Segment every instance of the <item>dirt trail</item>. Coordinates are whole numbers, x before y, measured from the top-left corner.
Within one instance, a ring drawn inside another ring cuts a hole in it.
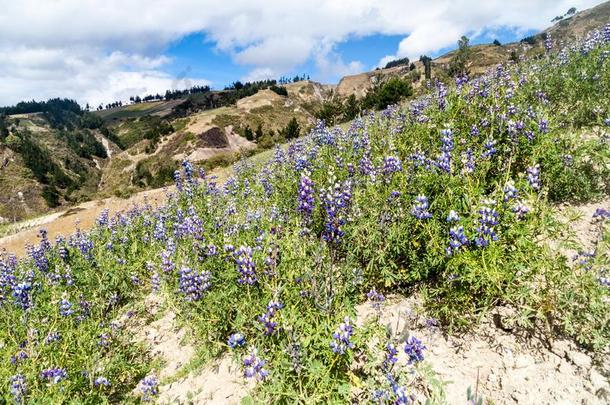
[[[124,316],[121,322],[134,332],[134,341],[145,343],[149,350],[150,355],[163,361],[163,367],[154,374],[160,379],[159,394],[156,402],[162,404],[217,404],[238,405],[254,386],[253,382],[246,381],[240,368],[230,356],[226,354],[204,366],[200,368],[195,367],[188,372],[184,372],[190,361],[195,359],[196,350],[186,330],[178,324],[175,313],[170,308],[163,308],[164,297],[152,292],[146,299],[144,307],[147,311],[142,318],[136,319]],[[145,319],[157,319],[151,322],[142,321]],[[137,388],[133,394],[139,395]]]
[[[167,191],[171,192],[175,191],[175,186],[170,187],[148,190],[137,193],[126,199],[112,197],[86,202],[59,212],[54,213],[17,223],[11,226],[12,234],[0,238],[0,252],[5,251],[13,253],[19,257],[23,256],[26,252],[26,244],[38,244],[38,235],[39,229],[43,228],[47,230],[49,239],[53,240],[58,235],[68,236],[76,231],[77,227],[84,231],[92,228],[96,220],[104,209],[108,209],[111,216],[117,212],[124,211],[147,202],[154,207],[158,207],[166,201]],[[215,176],[217,182],[221,183],[230,175],[232,167],[215,169],[208,173],[209,176]]]
[[[104,209],[109,209],[111,215],[117,212],[126,210],[138,204],[142,204],[146,201],[155,207],[162,204],[166,198],[164,188],[140,192],[127,199],[112,197],[100,200],[86,202],[63,211],[32,219],[13,225],[14,229],[20,229],[16,233],[0,238],[0,251],[5,250],[20,256],[25,255],[25,248],[27,244],[34,244],[38,242],[38,232],[40,228],[45,228],[48,232],[49,239],[53,240],[58,235],[68,236],[76,230],[77,226],[83,230],[88,230],[94,225],[95,221]]]

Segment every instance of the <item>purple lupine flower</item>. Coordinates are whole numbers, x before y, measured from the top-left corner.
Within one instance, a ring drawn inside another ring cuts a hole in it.
[[[438,81],[436,81],[437,93],[437,99],[439,110],[444,111],[446,107],[446,103],[447,89],[442,82]]]
[[[193,166],[191,162],[185,159],[181,163],[182,169],[183,167],[184,176],[186,183],[193,184],[194,180],[195,182],[196,180],[193,175],[194,171],[194,170]]]
[[[541,119],[538,124],[538,128],[541,133],[548,133],[548,121],[544,119]]]
[[[495,209],[488,206],[483,206],[479,211],[480,216],[479,221],[479,227],[477,227],[477,235],[474,240],[476,246],[480,247],[484,247],[488,246],[491,241],[496,241],[498,238],[494,228],[498,223],[499,214]]]
[[[206,255],[209,257],[215,256],[218,254],[218,250],[217,246],[213,244],[210,244],[207,246],[207,250]]]
[[[474,154],[471,148],[469,148],[461,154],[461,162],[463,167],[462,170],[462,174],[466,174],[473,173],[474,171],[476,166]]]
[[[528,214],[530,210],[528,206],[527,206],[521,202],[519,202],[516,206],[512,208],[512,212],[516,214],[517,219],[520,220],[524,219],[527,214]]]
[[[27,395],[28,391],[25,377],[21,374],[17,374],[10,377],[10,392],[14,403],[20,405],[25,403],[25,396]]]
[[[451,154],[448,152],[441,152],[443,153],[439,154],[434,164],[445,173],[451,173]]]
[[[389,371],[392,367],[398,360],[397,356],[398,354],[398,350],[395,345],[389,342],[386,345],[386,349],[385,358],[383,363],[383,367],[385,371]]]
[[[383,169],[382,169],[384,174],[387,178],[391,178],[394,173],[402,171],[402,164],[399,158],[394,156],[388,156],[384,158]]]
[[[541,165],[537,164],[535,165],[527,168],[527,171],[526,169],[527,174],[526,178],[528,182],[533,189],[537,191],[540,190],[541,186],[540,177],[540,166]]]
[[[47,381],[52,384],[56,384],[67,378],[67,373],[66,369],[60,368],[54,367],[56,368],[51,368],[43,370],[40,374],[40,378]]]
[[[278,323],[273,320],[277,311],[285,306],[278,301],[270,301],[267,306],[267,310],[266,313],[258,317],[258,321],[264,325],[265,329],[264,334],[268,336],[273,334],[275,331]]]
[[[151,288],[153,292],[158,292],[160,289],[160,278],[159,273],[155,271],[151,276]]]
[[[446,218],[446,222],[452,223],[450,222],[457,222],[461,219],[460,218],[456,211],[452,210],[451,209],[447,217]]]
[[[35,266],[43,273],[48,271],[49,267],[49,262],[46,256],[46,251],[38,245],[38,247],[32,246],[28,246],[27,252],[30,257],[34,262]]]
[[[460,250],[464,246],[468,246],[469,242],[465,235],[463,226],[457,226],[450,229],[449,236],[450,234],[450,240],[449,245],[446,249],[447,256],[451,256]]]
[[[412,160],[413,164],[415,168],[424,167],[427,171],[430,167],[430,164],[424,153],[421,151],[416,151],[416,152],[411,155],[410,155],[409,159]]]
[[[375,389],[372,394],[371,398],[372,402],[378,405],[386,404],[390,397],[389,392],[383,389]]]
[[[418,363],[424,360],[423,352],[426,348],[419,339],[414,336],[410,336],[405,343],[404,350],[408,357],[408,364]]]
[[[109,223],[109,210],[110,209],[106,208],[101,211],[101,212],[99,216],[96,220],[96,224],[100,227],[107,227]]]
[[[50,344],[57,341],[61,340],[61,336],[60,332],[56,331],[51,331],[53,332],[49,332],[45,339],[45,344]]]
[[[384,295],[376,291],[377,290],[373,287],[367,294],[367,298],[371,304],[374,309],[379,310],[380,310],[382,304],[385,300],[385,299]]]
[[[12,295],[16,305],[20,306],[24,311],[30,308],[32,304],[32,301],[30,293],[32,289],[31,283],[27,282],[23,283],[20,283],[14,286]]]
[[[546,36],[544,43],[544,47],[547,52],[549,52],[552,50],[553,46],[553,42],[551,36],[551,34],[547,33]]]
[[[243,360],[244,366],[244,378],[254,378],[258,381],[263,381],[267,378],[269,373],[264,367],[266,365],[266,361],[259,358],[258,354],[256,349],[251,349],[250,354]]]
[[[451,152],[454,148],[454,140],[453,131],[450,129],[444,129],[442,130],[441,131],[441,151],[444,152]]]
[[[235,251],[234,256],[238,271],[240,275],[238,282],[241,284],[246,284],[251,285],[255,284],[257,280],[253,258],[252,248],[247,246],[240,246],[240,248]]]
[[[211,286],[211,273],[206,271],[197,272],[187,267],[183,266],[180,271],[179,286],[179,292],[184,295],[185,301],[192,302],[200,300]]]
[[[143,378],[140,383],[140,389],[142,393],[142,400],[146,402],[152,401],[153,397],[158,394],[158,382],[156,376],[150,375]]]
[[[309,172],[304,172],[301,176],[298,191],[298,210],[302,215],[306,222],[309,222],[314,208],[314,185],[312,181],[309,176]]]
[[[140,280],[137,274],[131,274],[130,278],[132,285],[136,286],[139,285],[140,285]]]
[[[347,223],[346,216],[351,200],[351,182],[347,181],[341,184],[335,181],[333,185],[327,189],[322,189],[320,197],[323,203],[326,214],[325,228],[322,236],[325,241],[331,244],[338,244],[344,235],[344,233],[341,227]]]
[[[419,195],[416,197],[416,201],[410,213],[418,219],[428,219],[432,217],[432,214],[428,211],[429,203],[427,197],[423,195]]]
[[[610,219],[610,210],[603,208],[597,208],[592,217],[592,218],[597,219],[595,218],[606,219]]]
[[[591,261],[596,257],[595,252],[592,252],[580,251],[573,257],[573,261],[577,261],[578,265],[583,267],[586,270],[591,270],[592,266],[592,265]]]
[[[171,273],[175,270],[175,265],[171,258],[172,254],[173,253],[167,250],[165,250],[161,252],[161,267],[164,273]]]
[[[29,358],[28,354],[25,351],[21,350],[15,355],[11,356],[10,361],[12,365],[16,365],[16,364],[20,363]]]
[[[237,348],[238,347],[244,346],[246,342],[245,338],[242,333],[237,332],[229,336],[227,344],[233,349]]]
[[[166,240],[166,233],[165,224],[162,218],[160,218],[156,221],[155,226],[153,232],[153,236],[155,240],[160,241],[162,242]]]
[[[359,171],[362,175],[369,176],[374,175],[374,169],[375,171],[373,164],[368,155],[365,155],[360,159],[359,164]]]
[[[481,156],[485,159],[491,158],[497,151],[495,147],[496,143],[495,139],[490,138],[485,142],[484,146],[484,150]]]
[[[504,201],[507,202],[518,197],[518,191],[514,185],[514,182],[510,181],[505,185],[503,189],[504,195]]]
[[[394,383],[392,387],[395,398],[394,405],[409,405],[413,403],[413,396],[407,393],[407,388]]]
[[[109,381],[106,377],[102,376],[98,376],[94,381],[94,385],[98,387],[106,387],[110,386],[110,382]]]
[[[176,187],[176,189],[180,192],[184,191],[183,190],[183,183],[181,174],[179,170],[175,170],[177,171],[174,171],[174,180]]]
[[[99,340],[98,341],[98,346],[104,347],[108,347],[111,341],[111,335],[108,333],[103,333],[98,336]]]
[[[354,344],[350,340],[353,333],[353,327],[349,318],[350,317],[345,317],[344,322],[340,324],[336,330],[332,335],[333,339],[330,344],[331,349],[336,353],[341,355],[345,354],[347,350],[353,348]]]
[[[479,135],[480,133],[478,128],[476,124],[473,124],[471,127],[470,134],[471,136],[475,136],[475,137]]]
[[[73,314],[74,310],[72,309],[72,305],[66,298],[62,298],[60,301],[60,307],[59,312],[61,316],[67,317]]]

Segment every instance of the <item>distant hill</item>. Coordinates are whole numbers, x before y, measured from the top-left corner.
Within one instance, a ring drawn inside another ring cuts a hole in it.
[[[103,135],[103,122],[98,117],[80,110],[77,104],[68,103],[64,100],[50,100],[51,108],[41,112],[27,112],[5,115],[19,111],[28,111],[33,108],[27,108],[5,109],[1,118],[3,131],[0,137],[0,217],[12,220],[32,215],[53,207],[72,203],[86,199],[96,191],[102,167],[108,158],[108,147],[112,142]]]
[[[282,85],[281,95],[268,88],[255,91],[252,95],[238,98],[230,91],[199,93],[176,99],[145,102],[91,112],[83,111],[74,101],[57,99],[46,102],[26,102],[0,109],[0,221],[14,221],[85,200],[113,195],[126,196],[141,190],[170,183],[181,160],[187,158],[195,162],[205,162],[208,168],[231,164],[244,154],[250,154],[283,141],[283,132],[294,118],[302,134],[315,123],[314,113],[321,101],[328,96],[328,87],[307,80]],[[210,108],[210,103],[228,104],[218,108]],[[208,138],[212,132],[220,141]]]

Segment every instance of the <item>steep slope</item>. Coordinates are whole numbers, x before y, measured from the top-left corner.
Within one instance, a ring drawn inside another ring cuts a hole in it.
[[[89,199],[95,193],[102,169],[108,157],[108,151],[117,147],[102,135],[95,122],[88,121],[90,117],[86,117],[75,114],[66,114],[58,121],[52,116],[46,113],[23,113],[4,116],[3,121],[6,126],[5,136],[0,139],[0,158],[2,162],[0,169],[0,216],[12,221],[34,215],[55,207]]]
[[[230,164],[243,155],[248,155],[257,150],[265,149],[282,140],[280,133],[294,117],[303,132],[315,123],[313,113],[320,103],[329,96],[331,87],[308,81],[302,81],[286,85],[287,96],[280,95],[269,89],[263,89],[250,96],[241,98],[231,105],[210,109],[198,105],[198,99],[205,95],[198,94],[187,99],[144,103],[117,108],[111,113],[103,112],[95,113],[104,117],[108,125],[126,147],[124,151],[115,154],[104,168],[99,186],[99,196],[126,195],[151,187],[160,187],[172,181],[174,172],[185,157],[196,163],[205,162],[204,166],[208,168]],[[258,130],[262,135],[261,139],[246,139],[246,132],[254,133]],[[209,140],[211,132],[221,133],[222,140]],[[182,105],[191,105],[186,111],[176,107]]]

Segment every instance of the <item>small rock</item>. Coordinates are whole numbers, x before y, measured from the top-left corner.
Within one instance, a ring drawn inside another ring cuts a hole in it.
[[[531,366],[535,364],[535,362],[532,356],[528,355],[518,355],[515,359],[515,368],[525,368]]]
[[[601,389],[606,389],[608,386],[608,380],[602,375],[594,369],[591,369],[591,370],[589,378],[595,392],[599,391]]]
[[[519,390],[512,393],[511,394],[511,398],[517,403],[521,404],[525,404],[529,402],[529,400],[528,395],[524,392],[520,390]]]
[[[568,359],[574,364],[579,367],[582,368],[588,369],[591,365],[592,360],[589,356],[581,352],[575,351],[569,351],[567,354]]]
[[[563,340],[559,340],[554,342],[552,347],[552,351],[562,358],[565,358],[567,355],[573,348],[569,341]]]
[[[572,375],[574,374],[574,370],[572,365],[568,362],[564,360],[565,361],[561,361],[560,366],[559,364],[558,371],[562,374],[568,375]]]

